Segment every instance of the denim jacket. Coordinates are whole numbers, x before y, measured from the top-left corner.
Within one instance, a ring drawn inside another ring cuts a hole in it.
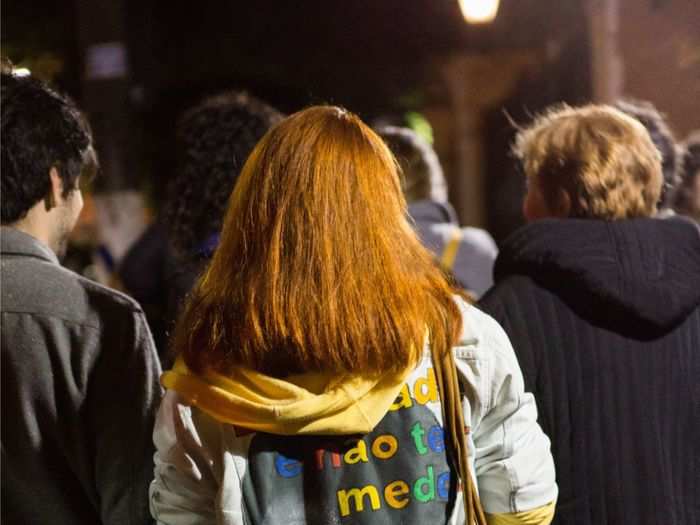
[[[282,436],[247,431],[218,421],[171,390],[167,392],[159,412],[154,433],[156,447],[155,478],[150,488],[151,512],[158,522],[170,524],[219,523],[228,525],[254,523],[464,523],[462,493],[451,480],[454,473],[446,458],[440,403],[428,346],[421,359],[407,379],[386,415],[371,433],[344,439],[340,445],[327,436]],[[464,388],[464,422],[469,426],[468,445],[471,467],[485,512],[494,515],[517,513],[542,507],[556,500],[557,492],[549,440],[538,425],[534,396],[524,391],[522,374],[507,336],[492,318],[457,298],[463,318],[463,332],[459,345],[454,348],[459,378]]]

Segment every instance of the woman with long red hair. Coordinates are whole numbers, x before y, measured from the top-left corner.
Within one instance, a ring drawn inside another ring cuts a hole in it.
[[[162,375],[167,390],[153,436],[157,447],[155,479],[151,487],[151,510],[158,523],[274,524],[279,523],[466,523],[463,499],[478,494],[491,523],[550,523],[557,492],[549,443],[537,423],[533,396],[524,392],[522,376],[508,339],[494,321],[459,297],[417,239],[407,219],[395,160],[380,138],[354,115],[335,107],[313,107],[288,117],[265,135],[247,160],[229,203],[218,248],[184,308],[173,335],[172,350],[179,356],[174,369]],[[466,449],[457,463],[468,460],[472,476],[458,484],[456,464],[449,454],[453,443],[443,426],[443,384],[430,355],[453,355],[462,394]]]

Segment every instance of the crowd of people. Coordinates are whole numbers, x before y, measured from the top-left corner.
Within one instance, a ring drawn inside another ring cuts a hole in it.
[[[317,105],[287,116],[246,93],[228,92],[204,100],[179,118],[176,168],[163,212],[119,264],[120,292],[64,269],[59,262],[83,205],[81,187],[95,175],[100,163],[88,122],[73,102],[43,82],[4,67],[1,81],[2,215],[1,516],[4,523],[206,524],[424,524],[697,525],[700,515],[700,136],[678,143],[653,105],[629,100],[612,105],[554,106],[518,131],[512,150],[528,184],[522,207],[527,223],[498,246],[486,230],[459,226],[438,157],[429,143],[411,129],[391,126],[370,127],[347,109]]]

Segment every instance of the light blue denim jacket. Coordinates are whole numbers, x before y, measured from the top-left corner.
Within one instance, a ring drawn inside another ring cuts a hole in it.
[[[471,430],[468,436],[471,471],[475,477],[484,511],[491,514],[522,512],[546,505],[557,498],[557,488],[549,440],[538,425],[535,401],[532,394],[525,392],[522,374],[508,338],[496,321],[476,308],[456,298],[463,317],[463,332],[459,345],[454,348],[458,375],[465,391],[464,418]],[[188,406],[175,392],[169,391],[163,400],[154,431],[154,439],[157,449],[155,457],[155,478],[150,488],[151,512],[159,523],[176,525],[210,523],[233,525],[249,523],[242,486],[248,467],[248,452],[252,434],[237,436],[234,428],[215,420],[194,407]],[[426,401],[432,369],[430,353],[426,347],[422,360],[406,380],[407,391],[414,393],[424,387],[423,395],[412,396],[411,403],[422,397]],[[267,515],[293,517],[294,511],[282,497],[273,499]],[[462,493],[458,492],[448,524],[464,524]],[[432,398],[423,404],[442,425],[440,403]],[[391,409],[399,409],[401,395]]]

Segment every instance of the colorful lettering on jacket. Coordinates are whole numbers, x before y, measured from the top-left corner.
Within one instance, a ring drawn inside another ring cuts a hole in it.
[[[434,371],[430,367],[424,376],[413,378],[405,384],[390,410],[373,432],[363,436],[278,436],[261,433],[255,434],[250,441],[248,471],[243,481],[244,500],[252,522],[257,524],[288,523],[351,523],[355,524],[393,522],[416,524],[445,522],[452,506],[457,488],[451,482],[451,469],[446,459],[444,433],[433,411],[427,405],[433,402],[435,410],[440,410]]]

